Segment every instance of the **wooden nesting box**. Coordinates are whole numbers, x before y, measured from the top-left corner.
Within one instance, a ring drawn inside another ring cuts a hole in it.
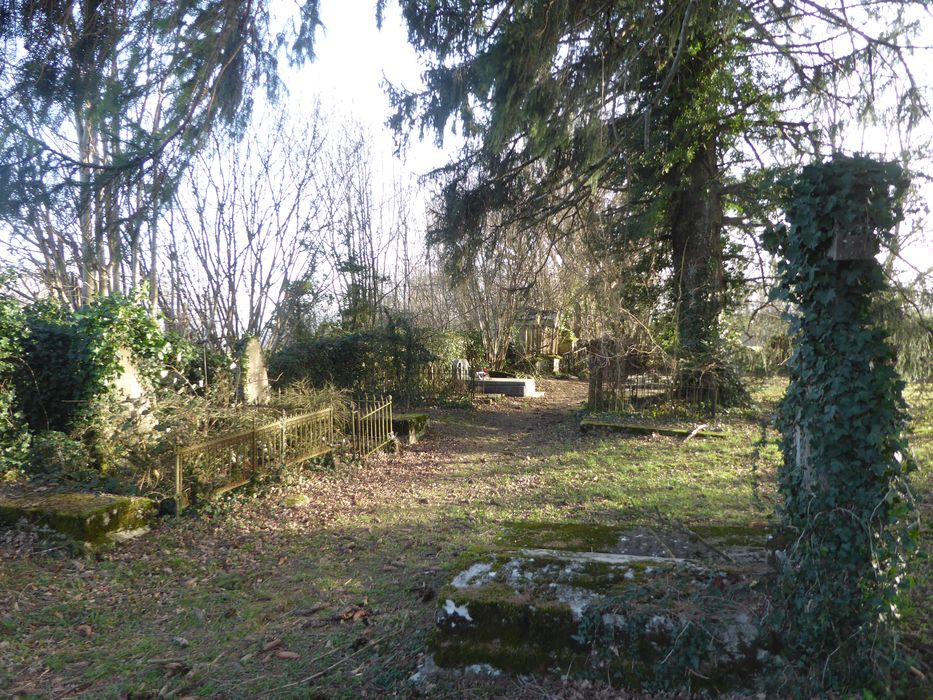
[[[837,232],[834,237],[832,244],[827,254],[828,258],[836,261],[865,260],[874,258],[878,251],[877,241],[875,235],[862,233],[856,234],[849,234]]]

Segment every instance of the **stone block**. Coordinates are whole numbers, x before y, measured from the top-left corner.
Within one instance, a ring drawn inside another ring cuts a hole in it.
[[[767,571],[764,529],[756,529],[746,538],[728,528],[705,534],[702,544],[668,532],[660,538],[652,529],[632,530],[596,526],[591,534],[583,524],[512,524],[496,542],[503,547],[474,555],[439,593],[432,649],[437,666],[462,668],[481,663],[507,673],[570,673],[600,677],[630,687],[675,685],[700,681],[716,691],[739,686],[771,656],[755,621],[762,614],[768,602],[755,586]],[[612,552],[585,550],[588,545]]]
[[[415,413],[399,413],[393,415],[392,424],[393,431],[397,438],[404,444],[416,444],[422,435],[426,432],[429,421],[429,414]]]
[[[100,494],[78,493],[57,493],[51,494],[0,499],[0,523],[14,524],[23,519],[34,524],[46,526],[71,538],[81,544],[94,548],[121,541],[145,532],[157,513],[157,506],[150,500],[145,498]]]
[[[269,379],[260,341],[256,338],[250,338],[246,343],[242,356],[242,361],[245,366],[245,370],[242,380],[242,389],[243,399],[250,404],[263,404],[268,402],[270,395]]]
[[[477,383],[477,388],[480,393],[493,394],[501,394],[512,397],[533,397],[538,395],[535,389],[535,380],[532,378],[489,378]]]

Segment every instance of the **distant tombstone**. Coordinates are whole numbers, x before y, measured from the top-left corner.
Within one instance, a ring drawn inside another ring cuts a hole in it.
[[[469,379],[470,373],[470,365],[466,359],[455,359],[451,364],[451,376],[453,380],[461,381]]]
[[[242,361],[245,365],[245,372],[242,379],[242,387],[243,399],[250,404],[257,404],[266,403],[269,399],[269,383],[267,370],[260,342],[255,338],[250,338],[247,342],[242,355]]]
[[[112,385],[129,417],[134,420],[142,431],[149,432],[155,427],[155,420],[150,411],[150,401],[130,351],[122,346],[118,351],[119,372],[113,380]]]

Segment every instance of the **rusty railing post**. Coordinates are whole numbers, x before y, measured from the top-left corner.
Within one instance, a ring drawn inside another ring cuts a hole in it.
[[[183,482],[182,465],[181,456],[178,447],[177,439],[175,445],[175,488],[176,510],[176,517],[181,514],[184,507]]]

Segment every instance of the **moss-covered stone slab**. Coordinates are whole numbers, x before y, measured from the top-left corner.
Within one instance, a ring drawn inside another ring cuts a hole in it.
[[[56,493],[12,498],[0,498],[0,523],[15,524],[21,520],[48,527],[90,547],[102,546],[127,539],[146,531],[157,514],[157,508],[153,501],[145,498],[100,494],[78,493]]]
[[[686,438],[690,437],[707,438],[724,438],[726,433],[704,430],[698,430],[660,425],[625,422],[616,422],[597,418],[584,417],[580,423],[580,431],[589,432],[597,429],[637,434],[657,434],[666,436]]]
[[[393,415],[392,423],[393,431],[398,439],[404,444],[416,444],[426,431],[429,423],[429,418],[428,414],[420,413],[399,413]]]
[[[764,526],[700,525],[664,529],[658,528],[565,522],[515,521],[505,523],[502,531],[494,540],[495,547],[505,550],[542,548],[573,552],[591,552],[612,553],[648,557],[679,558],[712,566],[722,562],[765,563],[770,552],[783,542],[770,527]]]
[[[640,553],[651,549],[636,539],[649,530],[628,531],[598,526],[590,538],[579,523],[561,533],[561,523],[523,528],[511,526],[497,544],[514,537],[522,546],[475,555],[440,593],[431,645],[435,660],[440,667],[465,667],[482,663],[509,673],[566,673],[603,678],[628,686],[675,686],[687,682],[722,690],[738,686],[773,657],[756,623],[768,606],[759,582],[768,575],[765,557],[714,565],[669,554],[659,556]],[[639,553],[561,549],[561,542],[588,542],[604,550],[629,548]],[[670,552],[671,544],[666,542],[658,548]],[[537,540],[549,546],[530,546]],[[697,552],[684,545],[683,553]]]

